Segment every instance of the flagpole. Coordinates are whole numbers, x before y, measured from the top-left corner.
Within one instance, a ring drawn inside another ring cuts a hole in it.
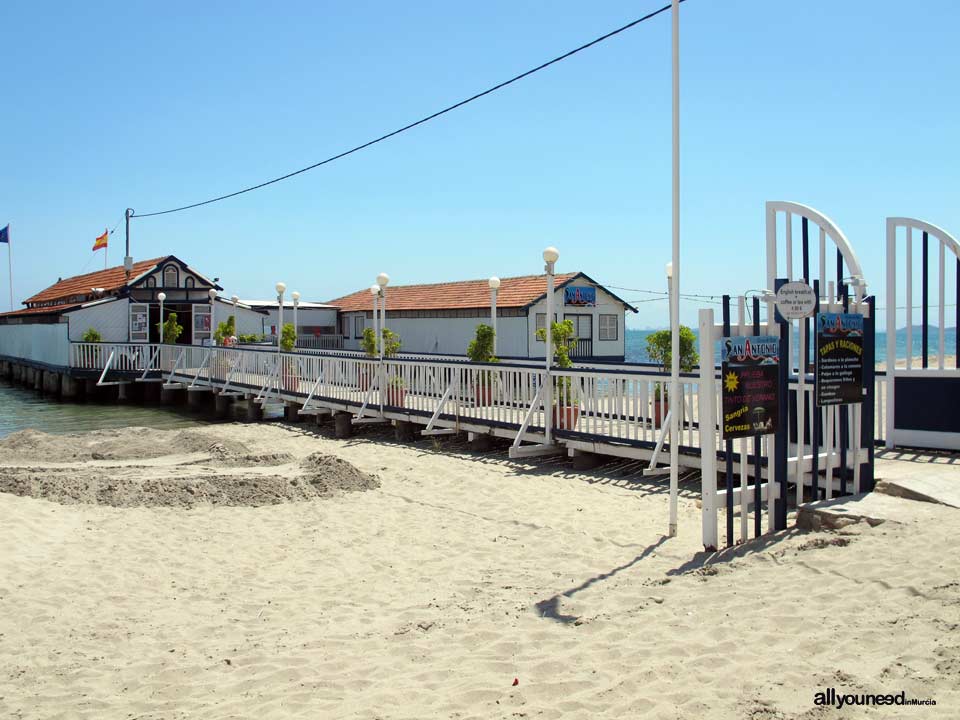
[[[10,308],[11,313],[14,309],[14,299],[12,273],[12,243],[10,237],[10,224],[7,225],[7,230],[8,260],[9,282]]]
[[[109,233],[105,228],[105,232],[107,232],[107,243],[104,247],[104,261],[105,259],[104,266],[104,270],[108,269],[108,259],[109,237]]]
[[[680,267],[680,192],[679,113],[680,109],[679,60],[679,0],[672,0],[672,276],[669,299],[671,334],[671,371],[669,399],[672,409],[670,423],[670,462],[669,521],[668,536],[673,537],[677,535],[678,512],[679,455],[680,434],[679,429],[679,415],[682,401],[680,397],[679,317]],[[715,481],[710,477],[709,482]]]

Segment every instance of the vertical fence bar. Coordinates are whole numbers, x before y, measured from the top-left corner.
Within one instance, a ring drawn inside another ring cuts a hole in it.
[[[734,500],[733,477],[733,441],[725,437],[725,457],[726,523],[727,545],[731,547],[734,543],[733,539],[734,525],[733,520]],[[730,336],[730,295],[723,295],[722,302],[723,336]],[[722,405],[721,407],[721,422],[722,420]]]
[[[942,370],[945,369],[945,286],[946,282],[945,267],[946,262],[945,249],[945,241],[939,237],[939,280],[938,284],[939,292],[938,323],[939,327],[938,336],[938,369]]]
[[[700,350],[701,359],[699,371],[700,375],[699,392],[700,421],[701,481],[702,538],[705,549],[713,551],[717,549],[718,543],[717,511],[716,504],[717,462],[716,445],[717,439],[714,405],[716,395],[715,380],[714,337],[714,310],[702,308],[699,312]]]
[[[791,323],[781,317],[779,322],[780,332],[780,355],[778,365],[779,380],[778,427],[775,443],[775,472],[771,475],[768,487],[768,491],[773,489],[773,478],[776,477],[777,491],[774,513],[774,530],[785,530],[787,523],[787,478],[789,435],[789,378],[792,359],[790,352]],[[775,292],[788,281],[779,277],[775,282]]]
[[[921,289],[921,304],[922,326],[921,330],[922,344],[922,368],[927,370],[928,366],[929,339],[928,326],[929,319],[928,306],[928,293],[929,289],[928,276],[929,267],[928,266],[928,232],[922,232],[922,266]]]
[[[913,358],[912,312],[913,308],[913,273],[912,264],[913,260],[912,239],[912,228],[907,226],[906,231],[906,295],[906,362],[905,367],[912,370]],[[895,369],[896,357],[887,359],[888,369]],[[888,301],[888,313],[890,304]]]
[[[817,379],[815,374],[811,401],[812,425],[811,448],[812,452],[811,485],[811,498],[815,503],[819,498],[819,446],[822,427],[822,414],[817,402]],[[813,327],[814,335],[818,331],[816,318],[820,311],[820,283],[817,279],[813,283],[815,297],[814,320]],[[816,345],[814,341],[814,356],[816,355]],[[814,361],[814,374],[816,361],[815,356]]]
[[[876,429],[876,400],[877,396],[876,375],[876,299],[874,295],[865,300],[868,310],[868,316],[865,320],[864,335],[864,381],[866,392],[861,412],[862,418],[862,428],[861,445],[867,448],[867,467],[865,472],[861,472],[861,491],[868,492],[873,491],[875,481],[874,472]]]
[[[762,534],[761,489],[762,470],[761,453],[762,443],[760,435],[756,435],[753,442],[754,462],[754,536],[758,537]],[[752,297],[753,305],[753,334],[760,335],[760,301],[758,296]]]
[[[841,495],[847,495],[847,479],[848,475],[847,460],[847,453],[849,438],[849,406],[845,405],[839,405],[839,422],[840,428],[838,433],[840,442],[840,491]],[[842,312],[848,312],[849,308],[849,292],[847,284],[841,284],[839,289],[842,300]]]

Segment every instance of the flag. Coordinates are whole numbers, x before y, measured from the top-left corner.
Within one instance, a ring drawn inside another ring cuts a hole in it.
[[[100,236],[96,238],[94,245],[92,249],[94,251],[103,248],[107,248],[108,244],[108,240],[109,232],[105,230],[105,232]]]
[[[10,244],[9,233],[9,225],[8,225],[1,229],[0,230],[0,243],[5,243]]]

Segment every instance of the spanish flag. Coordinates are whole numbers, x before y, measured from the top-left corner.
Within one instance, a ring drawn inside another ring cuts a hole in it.
[[[97,237],[93,246],[92,250],[95,251],[104,248],[108,248],[108,239],[109,233],[106,229],[105,231],[101,236]]]

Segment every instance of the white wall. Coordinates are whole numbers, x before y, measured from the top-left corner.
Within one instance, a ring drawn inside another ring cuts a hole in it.
[[[297,327],[335,327],[337,323],[337,310],[330,308],[300,308],[297,312]],[[267,309],[267,316],[265,316],[265,332],[269,334],[271,327],[278,325],[278,309]],[[283,313],[284,324],[293,323],[293,308],[285,303]]]
[[[218,297],[217,302],[214,321],[217,325],[227,320],[230,315],[235,315],[237,335],[263,334],[269,330],[269,325],[264,326],[268,316],[250,309],[238,306],[235,314],[233,304]]]
[[[120,342],[124,343],[129,341],[129,299],[123,298],[99,304],[63,314],[69,325],[69,339],[74,342],[80,342],[86,329],[93,328],[100,332],[103,342]]]
[[[559,321],[563,321],[565,313],[592,316],[593,352],[594,357],[623,357],[624,353],[624,320],[625,310],[622,303],[586,279],[581,278],[570,284],[577,287],[596,287],[596,307],[572,307],[563,305],[564,293],[563,289],[556,289],[554,299],[554,310]],[[545,358],[545,343],[536,339],[536,313],[546,313],[546,298],[530,307],[528,341],[529,357]],[[599,318],[600,314],[614,314],[618,316],[618,332],[616,341],[599,341]]]
[[[68,328],[66,322],[56,324],[24,324],[0,325],[0,355],[26,359],[58,366],[67,366],[69,362],[69,351]]]
[[[400,336],[402,343],[401,352],[445,354],[463,356],[470,341],[474,338],[477,324],[490,324],[490,317],[452,318],[387,318],[387,327]],[[526,347],[527,320],[523,317],[497,318],[497,355],[504,357],[525,357]],[[345,349],[359,350],[359,339],[351,337],[345,343]],[[347,313],[350,319],[351,336],[353,335],[353,319],[361,313]],[[367,318],[364,325],[372,327],[373,319]]]

